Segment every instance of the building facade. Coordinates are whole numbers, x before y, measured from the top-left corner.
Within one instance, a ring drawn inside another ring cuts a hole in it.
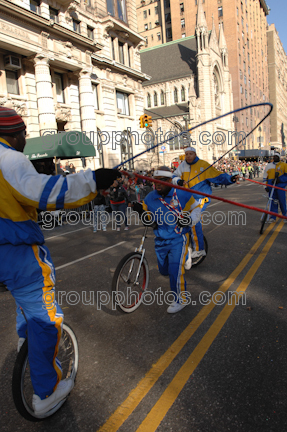
[[[145,147],[137,143],[138,139],[131,133],[138,130],[138,118],[143,112],[144,101],[142,82],[148,78],[141,72],[139,48],[145,41],[137,32],[136,8],[134,0],[15,0],[0,0],[0,105],[14,108],[23,118],[27,126],[27,138],[31,138],[52,132],[67,131],[84,131],[91,137],[97,148],[96,160],[87,162],[93,167],[112,167],[137,153]]]
[[[141,57],[142,71],[151,76],[151,80],[144,82],[146,114],[151,115],[153,120],[152,132],[157,142],[165,140],[210,119],[218,117],[233,109],[232,82],[229,70],[228,52],[223,29],[221,27],[218,38],[214,23],[209,33],[204,14],[199,14],[197,19],[196,36],[188,37],[151,48],[141,49]],[[161,163],[176,164],[183,153],[182,149],[187,145],[191,145],[195,147],[199,157],[212,163],[229,150],[235,143],[232,115],[226,117],[206,124],[196,129],[189,134],[168,141],[159,147],[160,153],[159,158]]]
[[[223,27],[228,50],[229,64],[232,82],[234,109],[241,108],[253,104],[269,102],[267,48],[267,24],[266,17],[269,11],[265,0],[161,0],[154,2],[147,0],[137,0],[138,31],[145,39],[146,47],[150,47],[174,40],[194,35],[196,31],[197,15],[204,13],[208,28],[212,29],[213,21],[216,29]],[[255,127],[268,111],[269,107],[258,107],[235,115],[236,128],[248,132]],[[248,139],[247,148],[257,148],[261,145],[269,149],[270,135],[270,122],[268,118]],[[156,22],[152,20],[152,10],[157,6],[158,13]],[[162,34],[159,41],[158,33]],[[147,24],[149,30],[145,30]]]
[[[273,105],[273,111],[271,114],[271,135],[270,144],[282,150],[286,150],[286,143],[287,117],[287,57],[277,31],[274,24],[271,24],[268,29],[267,33],[268,49],[269,84],[270,96],[270,101]]]

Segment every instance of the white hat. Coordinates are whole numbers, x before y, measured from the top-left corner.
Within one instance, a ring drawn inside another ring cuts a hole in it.
[[[274,152],[274,156],[279,156],[280,157],[281,156],[279,152]]]
[[[185,152],[189,151],[194,152],[196,153],[196,149],[193,147],[188,147],[184,149]]]

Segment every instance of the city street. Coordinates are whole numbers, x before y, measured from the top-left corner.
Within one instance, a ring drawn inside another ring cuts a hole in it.
[[[46,432],[50,431],[75,432],[95,431],[106,432],[238,432],[276,432],[286,430],[287,416],[286,336],[287,330],[287,302],[286,259],[287,225],[281,220],[267,225],[262,236],[259,235],[261,213],[212,200],[204,228],[209,247],[207,256],[202,264],[186,273],[187,288],[190,293],[191,304],[177,314],[167,314],[167,304],[142,305],[134,313],[125,314],[115,309],[109,299],[113,274],[120,259],[139,245],[144,227],[132,225],[129,231],[116,232],[109,224],[106,232],[100,231],[94,234],[90,226],[68,224],[45,231],[46,244],[49,248],[56,268],[56,287],[66,320],[74,330],[78,339],[80,357],[79,368],[75,386],[66,403],[54,416],[40,423],[31,423],[23,419],[15,409],[12,397],[11,382],[18,338],[15,329],[15,304],[10,292],[0,292],[1,341],[0,369],[1,373],[0,416],[0,432]],[[246,181],[227,188],[214,188],[212,194],[249,205],[264,208],[266,204],[263,187]],[[145,244],[150,273],[149,290],[155,292],[160,286],[165,294],[169,289],[169,280],[158,273],[151,228]],[[228,292],[243,292],[238,305],[228,303]],[[229,211],[237,212],[244,211],[246,216],[236,220],[228,215]]]

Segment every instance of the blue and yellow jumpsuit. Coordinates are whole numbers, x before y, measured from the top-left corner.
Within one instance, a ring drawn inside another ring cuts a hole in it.
[[[263,176],[263,182],[265,182],[269,185],[273,185],[275,177],[275,173],[278,172],[279,174],[276,186],[283,188],[287,187],[287,164],[283,162],[276,163],[272,162],[266,165]],[[285,191],[274,189],[273,195],[273,199],[271,205],[270,211],[278,213],[278,200],[282,214],[282,215],[286,216],[286,195]],[[269,218],[272,220],[277,220],[273,215]],[[273,189],[274,188],[269,188],[269,197]]]
[[[143,203],[143,210],[152,214],[152,218],[157,222],[158,226],[154,231],[155,237],[155,251],[157,256],[158,266],[160,273],[165,276],[169,275],[170,283],[170,288],[174,295],[175,301],[179,302],[183,302],[187,300],[186,295],[186,284],[184,276],[185,271],[184,266],[188,252],[190,226],[185,227],[181,230],[178,230],[176,224],[175,212],[173,212],[161,202],[161,195],[155,190],[148,194]],[[200,217],[200,209],[199,202],[195,200],[190,193],[172,188],[164,198],[164,200],[168,205],[172,205],[179,213],[181,208],[183,212],[197,212],[197,221]]]
[[[17,330],[19,337],[25,337],[28,328],[28,347],[31,376],[34,392],[42,399],[51,395],[61,379],[61,365],[57,358],[58,346],[62,330],[63,314],[55,298],[55,269],[48,249],[44,244],[44,238],[37,222],[37,207],[41,210],[54,210],[64,208],[76,208],[92,200],[96,195],[95,173],[89,170],[84,173],[70,175],[66,178],[60,175],[52,176],[37,173],[32,164],[23,153],[17,151],[4,139],[0,137],[0,281],[5,283],[16,301],[17,307]],[[24,310],[27,323],[19,309],[19,305]]]
[[[188,163],[184,161],[180,164],[178,168],[174,171],[173,184],[177,184],[180,179],[188,182],[185,187],[209,194],[212,194],[211,183],[218,185],[228,185],[233,184],[231,176],[216,169],[207,162],[196,157],[192,163]],[[200,221],[191,229],[193,248],[194,251],[200,251],[204,250],[204,240],[201,221]],[[211,199],[198,194],[194,194],[193,197],[201,202],[202,211],[206,209],[210,202]],[[208,169],[204,171],[207,167]]]

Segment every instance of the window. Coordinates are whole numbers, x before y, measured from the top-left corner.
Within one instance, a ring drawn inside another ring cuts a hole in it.
[[[130,68],[132,63],[131,62],[131,54],[132,48],[129,44],[128,47],[128,65]]]
[[[111,38],[111,45],[112,59],[115,60],[115,52],[114,48],[115,38]]]
[[[245,97],[247,100],[247,90],[245,88]]]
[[[62,74],[56,73],[54,73],[54,82],[56,89],[56,94],[57,102],[60,103],[65,103],[64,94],[63,79]]]
[[[160,41],[161,39],[161,33],[157,33],[157,40]]]
[[[154,38],[153,33],[151,36],[151,39],[153,42]]]
[[[151,106],[151,97],[149,93],[147,95],[147,107],[150,108]]]
[[[148,46],[148,37],[145,37],[145,46]]]
[[[148,23],[144,24],[144,29],[145,31],[148,30],[148,24],[146,24]]]
[[[245,74],[244,77],[244,84],[247,85],[247,79]]]
[[[172,39],[172,32],[171,28],[167,28],[166,31],[166,35],[167,39]]]
[[[59,21],[59,10],[49,7],[50,20],[54,21],[56,23],[60,22]]]
[[[107,7],[107,11],[110,15],[119,19],[125,22],[127,21],[126,14],[126,0],[106,0]]]
[[[40,1],[36,0],[30,0],[30,10],[38,14],[40,14]]]
[[[150,9],[148,9],[148,13],[150,16]]]
[[[73,30],[78,33],[80,34],[80,21],[78,21],[74,19],[73,20]]]
[[[180,3],[180,13],[183,13],[184,11],[184,3]]]
[[[87,26],[87,34],[88,38],[89,38],[93,40],[94,40],[94,29],[91,27]]]
[[[248,74],[250,77],[250,67],[248,67]]]
[[[120,42],[119,43],[119,62],[123,64],[125,64],[124,53],[124,43]]]
[[[176,87],[174,89],[174,103],[178,103],[178,91]]]
[[[243,76],[242,71],[240,68],[240,78],[241,80]]]
[[[165,91],[161,90],[161,105],[164,105],[165,103],[165,99],[164,92]]]
[[[185,28],[185,20],[183,17],[181,20],[181,28]]]
[[[249,39],[247,37],[247,47],[249,50]]]
[[[218,17],[223,17],[223,7],[221,6],[222,7],[218,7]]]
[[[245,61],[243,62],[244,68],[244,72],[246,72],[246,62]]]
[[[96,84],[92,84],[92,88],[94,97],[94,109],[98,110],[99,109],[98,104],[98,90],[97,92],[98,85]]]
[[[155,6],[155,13],[157,16],[158,12],[158,6]]]
[[[152,29],[152,26],[150,21],[149,25],[149,29]]]
[[[145,20],[147,17],[147,10],[145,10],[144,12],[143,10],[143,16]]]
[[[239,64],[241,64],[241,55],[239,53]]]
[[[154,106],[157,107],[158,105],[158,101],[157,94],[158,93],[154,92]]]
[[[15,71],[5,70],[6,74],[6,78],[7,92],[11,94],[20,95],[18,81],[18,73]]]
[[[183,85],[181,88],[181,101],[184,102],[185,100],[185,89]]]
[[[129,107],[128,94],[117,91],[116,90],[117,106],[118,114],[126,115],[130,115],[129,112]]]
[[[114,16],[115,16],[114,5],[114,0],[107,0],[107,6],[108,14]]]
[[[164,0],[164,8],[170,8],[170,0]]]
[[[243,91],[243,87],[244,86],[240,85],[240,92],[242,95]]]
[[[170,13],[166,13],[165,16],[165,22],[167,23],[171,23],[171,14]]]
[[[239,10],[237,6],[237,16],[239,16]]]
[[[182,38],[185,38],[186,37],[186,33],[182,33]]]
[[[241,22],[243,28],[244,26],[244,19],[245,18],[241,17]]]

